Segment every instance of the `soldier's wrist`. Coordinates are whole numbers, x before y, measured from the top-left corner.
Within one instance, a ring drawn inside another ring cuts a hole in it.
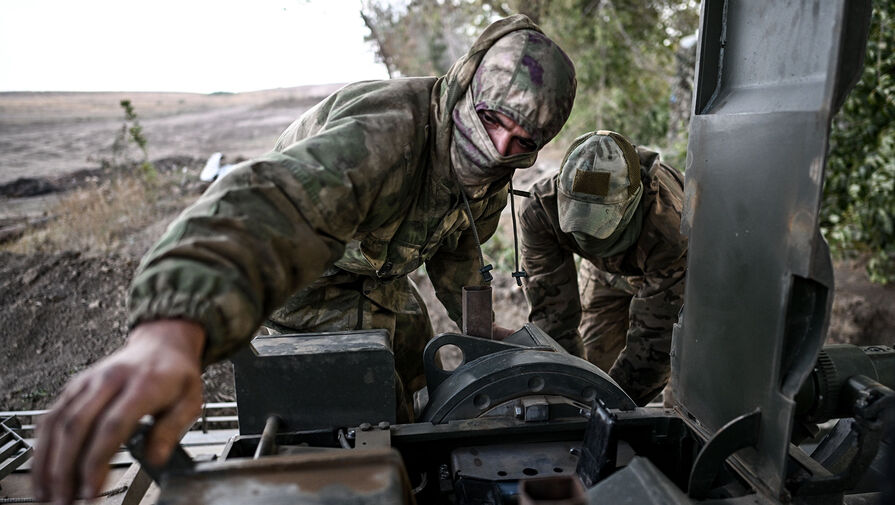
[[[198,323],[184,319],[160,319],[141,323],[132,329],[128,338],[128,344],[142,346],[162,346],[167,349],[181,353],[197,363],[201,362],[202,355],[206,341],[206,334],[204,328]]]

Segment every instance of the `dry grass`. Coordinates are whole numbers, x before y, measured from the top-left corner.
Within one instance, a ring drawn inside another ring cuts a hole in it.
[[[21,254],[44,253],[75,250],[91,255],[103,255],[120,252],[132,243],[134,235],[159,220],[170,216],[187,205],[187,201],[195,196],[189,196],[179,186],[180,177],[172,174],[162,175],[155,183],[148,183],[139,177],[130,175],[115,177],[93,185],[73,190],[61,196],[57,204],[46,212],[50,219],[44,226],[32,228],[17,240],[3,245],[1,249]]]

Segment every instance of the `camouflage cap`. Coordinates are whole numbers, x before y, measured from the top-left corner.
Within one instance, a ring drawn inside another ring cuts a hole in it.
[[[540,148],[551,140],[560,130],[570,114],[574,100],[577,83],[573,64],[561,48],[543,33],[530,29],[523,29],[511,32],[498,39],[487,51],[477,69],[471,84],[472,95],[475,100],[474,107],[476,111],[491,110],[505,114],[525,129]]]
[[[609,237],[619,226],[627,223],[636,208],[643,190],[640,175],[639,159],[631,142],[618,133],[603,130],[583,135],[574,141],[563,160],[557,185],[557,197],[560,229],[565,233],[579,232],[601,239]]]

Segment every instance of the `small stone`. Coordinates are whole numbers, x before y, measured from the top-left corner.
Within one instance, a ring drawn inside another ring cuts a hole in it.
[[[31,284],[39,275],[41,273],[39,267],[33,267],[28,270],[23,274],[22,278],[22,282],[27,285]]]

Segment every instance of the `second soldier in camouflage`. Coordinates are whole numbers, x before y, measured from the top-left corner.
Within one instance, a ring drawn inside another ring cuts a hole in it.
[[[520,210],[523,267],[528,275],[524,289],[531,306],[530,319],[572,353],[586,358],[605,371],[641,406],[653,399],[668,381],[671,334],[683,301],[687,243],[680,230],[683,189],[682,174],[659,161],[658,153],[634,146],[618,133],[601,131],[580,136],[568,150],[559,173],[544,178],[532,185],[532,197]],[[580,273],[576,268],[574,255],[581,257]],[[578,278],[584,280],[579,294]]]

